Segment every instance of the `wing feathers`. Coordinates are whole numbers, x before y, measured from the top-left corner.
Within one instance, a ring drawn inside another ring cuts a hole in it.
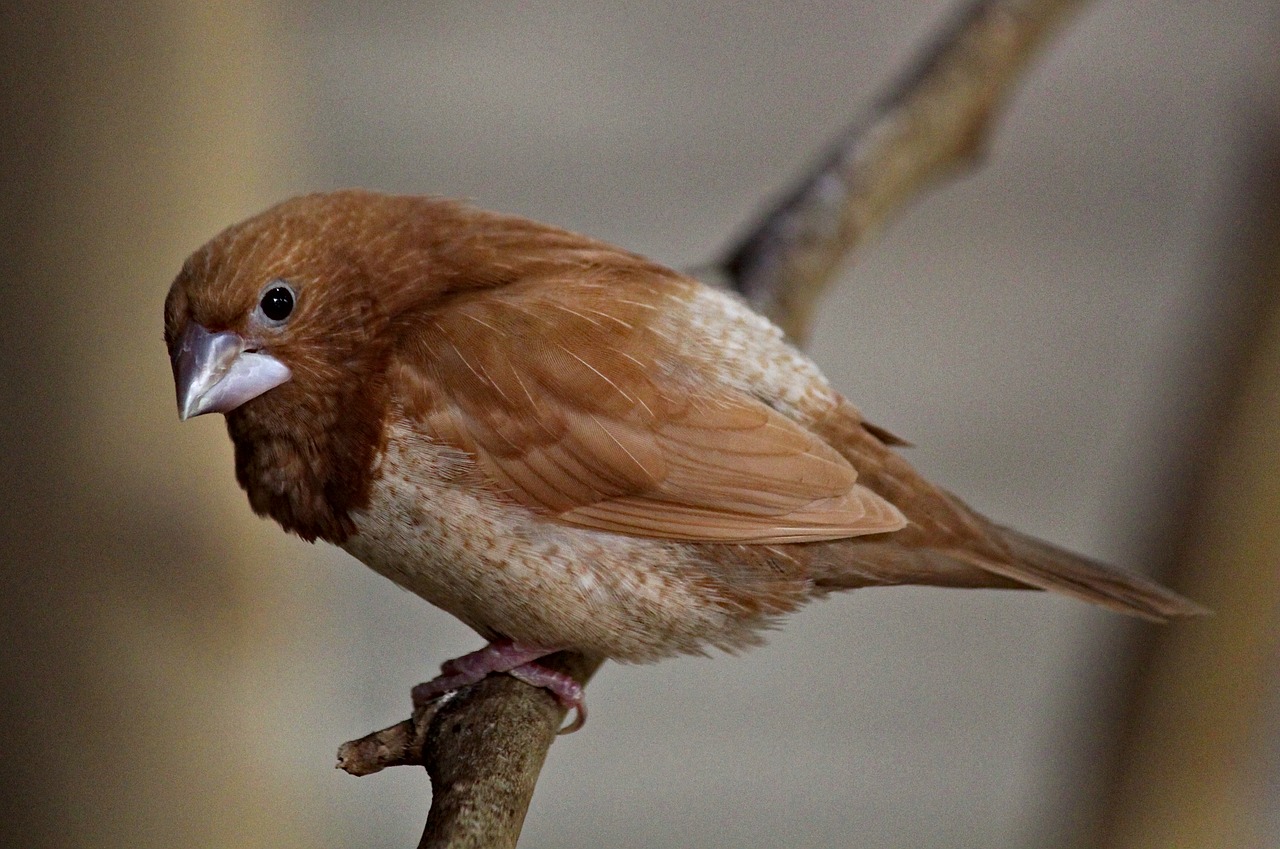
[[[665,347],[651,327],[653,297],[678,297],[680,283],[667,292],[636,291],[632,296],[596,285],[555,284],[509,285],[436,310],[407,341],[392,372],[407,384],[417,405],[411,412],[435,438],[471,454],[501,493],[558,521],[596,529],[668,539],[756,543],[824,540],[898,530],[906,521],[896,507],[857,483],[854,467],[821,438],[753,397],[727,388],[692,386],[673,376],[680,366],[657,359]]]
[[[897,509],[864,487],[856,485],[844,496],[811,502],[802,509],[774,516],[751,515],[665,501],[651,497],[624,497],[574,509],[557,517],[563,521],[593,529],[670,539],[765,544],[804,542],[836,539],[900,529],[907,521]]]

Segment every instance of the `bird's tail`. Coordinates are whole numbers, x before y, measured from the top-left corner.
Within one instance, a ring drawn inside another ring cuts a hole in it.
[[[1060,593],[1123,613],[1159,622],[1174,618],[1207,614],[1208,610],[1144,577],[1124,572],[1017,531],[993,525],[993,529],[1012,555],[1009,563],[981,562],[983,569],[1028,586]]]
[[[999,551],[989,543],[982,552],[960,549],[944,550],[898,546],[888,542],[873,543],[867,538],[856,539],[857,546],[832,547],[811,562],[811,576],[817,593],[876,586],[919,585],[963,588],[1036,589],[1060,593],[1119,612],[1159,622],[1174,618],[1207,614],[1208,610],[1144,577],[1121,571],[1014,530],[987,523],[989,534],[1003,543]]]

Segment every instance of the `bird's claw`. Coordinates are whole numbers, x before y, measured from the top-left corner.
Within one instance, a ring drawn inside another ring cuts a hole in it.
[[[558,734],[570,734],[582,728],[585,724],[587,716],[583,686],[571,676],[563,672],[551,669],[535,662],[531,662],[510,670],[508,674],[527,684],[548,690],[565,709],[576,713],[573,721],[559,730]]]
[[[547,690],[565,709],[575,711],[575,719],[560,730],[559,734],[567,734],[579,730],[585,723],[587,714],[582,685],[566,673],[551,669],[535,662],[555,650],[523,646],[506,640],[492,642],[482,649],[445,662],[441,667],[441,675],[429,681],[417,684],[410,693],[415,709],[443,696],[475,683],[492,673],[505,673],[529,685]]]

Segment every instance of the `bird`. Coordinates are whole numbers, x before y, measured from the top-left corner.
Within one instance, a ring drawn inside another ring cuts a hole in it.
[[[582,685],[538,661],[559,650],[628,663],[751,648],[786,614],[835,591],[893,585],[1047,590],[1156,622],[1205,612],[1201,607],[1150,580],[1104,565],[986,518],[917,472],[903,456],[904,441],[868,420],[779,329],[736,297],[632,252],[564,229],[445,198],[343,190],[292,197],[220,233],[185,260],[164,301],[164,331],[181,419],[222,412],[234,449],[235,475],[253,510],[307,541],[329,542],[479,632],[485,647],[442,664],[441,675],[412,689],[419,705],[501,672],[546,690],[585,721]]]

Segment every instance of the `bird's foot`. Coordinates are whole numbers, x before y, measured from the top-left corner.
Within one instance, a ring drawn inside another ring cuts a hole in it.
[[[560,729],[559,734],[567,734],[575,732],[584,726],[587,718],[583,686],[570,675],[534,662],[529,662],[508,671],[508,674],[527,684],[548,690],[566,710],[575,712],[575,717],[572,722]]]
[[[537,660],[555,652],[555,650],[521,645],[508,640],[497,640],[479,650],[445,662],[441,667],[441,674],[432,680],[416,685],[411,692],[414,707],[419,707],[446,694],[478,682],[492,673],[505,673],[527,684],[548,690],[564,708],[577,712],[574,721],[561,730],[562,734],[575,732],[585,724],[586,716],[583,687],[568,674],[540,665]]]

